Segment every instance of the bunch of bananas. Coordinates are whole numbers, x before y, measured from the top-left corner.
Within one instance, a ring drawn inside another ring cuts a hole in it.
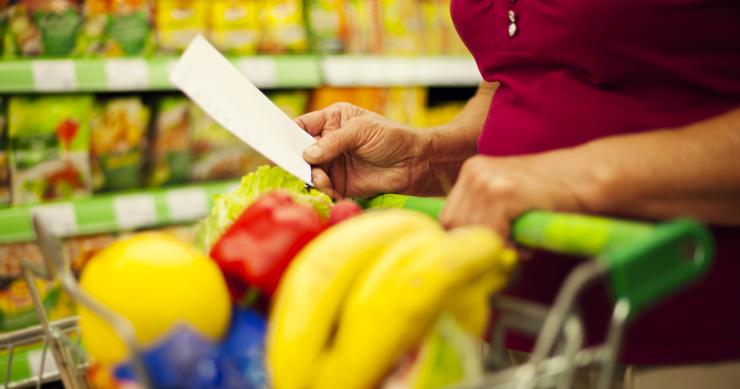
[[[393,369],[398,360],[421,342],[442,312],[448,312],[471,334],[482,335],[488,316],[487,298],[504,286],[517,257],[495,233],[485,227],[467,227],[446,232],[435,220],[417,212],[395,209],[366,213],[330,228],[307,245],[296,257],[282,280],[273,304],[267,342],[267,363],[273,386],[277,389],[369,388],[377,386]]]

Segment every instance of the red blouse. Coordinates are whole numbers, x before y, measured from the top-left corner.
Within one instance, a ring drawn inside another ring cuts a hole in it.
[[[680,126],[710,117],[740,106],[740,0],[452,0],[451,11],[457,30],[473,55],[485,80],[499,82],[478,146],[480,153],[488,155],[516,155],[572,146],[604,136]],[[740,358],[740,228],[714,228],[717,247],[715,264],[708,277],[700,283],[660,304],[636,320],[628,332],[623,359],[625,363],[651,364],[699,362]],[[542,253],[526,263],[512,294],[550,303],[563,279],[574,264],[574,260]],[[591,341],[600,340],[609,314],[609,303],[602,288],[596,287],[583,301]],[[510,9],[513,13],[517,31],[510,37]],[[512,347],[527,347],[521,339],[513,339]]]

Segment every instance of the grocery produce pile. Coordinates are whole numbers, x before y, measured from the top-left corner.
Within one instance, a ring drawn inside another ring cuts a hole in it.
[[[494,232],[484,227],[468,227],[446,231],[432,217],[407,209],[364,210],[350,200],[335,202],[276,167],[263,167],[243,178],[240,188],[217,198],[210,214],[200,223],[197,247],[164,234],[142,233],[116,242],[92,258],[82,274],[80,286],[96,299],[131,322],[143,351],[143,360],[154,388],[366,388],[379,387],[434,388],[476,380],[482,372],[478,346],[489,319],[488,297],[504,287],[517,257]],[[79,307],[82,342],[93,362],[87,375],[97,388],[136,384],[127,351],[111,328],[85,307]]]
[[[465,53],[465,48],[457,37],[449,16],[449,0],[385,0],[377,1],[355,0],[67,0],[42,1],[20,0],[0,0],[0,48],[6,58],[37,56],[54,57],[66,56],[97,57],[143,56],[155,53],[173,53],[183,50],[197,34],[204,34],[224,53],[236,55],[320,52],[327,53],[456,54]]]

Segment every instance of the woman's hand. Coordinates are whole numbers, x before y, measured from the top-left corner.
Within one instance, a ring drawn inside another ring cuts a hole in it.
[[[586,212],[584,205],[573,187],[569,184],[571,177],[561,172],[563,166],[548,156],[514,157],[500,158],[477,156],[471,158],[464,163],[458,179],[448,197],[445,208],[440,216],[440,221],[447,227],[478,224],[491,226],[504,236],[508,236],[511,223],[520,214],[533,209],[575,212]]]
[[[347,103],[336,103],[324,109],[306,114],[297,118],[295,122],[319,141],[305,150],[303,159],[315,166],[312,173],[314,183],[317,188],[326,192],[336,198],[345,197],[367,197],[385,192],[400,193],[411,193],[423,181],[429,170],[427,166],[425,149],[429,143],[423,134],[386,119],[379,115]]]

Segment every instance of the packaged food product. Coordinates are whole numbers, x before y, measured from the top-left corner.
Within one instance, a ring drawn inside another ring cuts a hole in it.
[[[241,177],[263,164],[267,163],[267,160],[213,120],[202,110],[194,104],[191,104],[192,136],[191,149],[192,157],[191,180],[198,181],[219,179]]]
[[[428,108],[426,112],[426,126],[431,127],[443,125],[448,123],[453,119],[461,112],[465,105],[464,100],[459,102],[449,102],[438,104]]]
[[[84,19],[78,37],[76,53],[81,56],[94,56],[103,55],[108,57],[131,56],[137,56],[149,54],[153,49],[152,9],[149,0],[86,0],[83,13]]]
[[[166,52],[178,52],[183,50],[199,33],[207,34],[208,20],[209,2],[205,0],[156,0],[156,27],[157,41],[159,50]]]
[[[149,156],[150,170],[148,180],[149,185],[156,186],[186,182],[190,174],[191,148],[191,104],[184,96],[169,96],[158,99],[156,106],[156,117],[150,139]]]
[[[39,323],[37,317],[28,286],[22,276],[21,260],[25,260],[37,264],[42,263],[41,254],[35,242],[0,245],[0,332],[13,331]],[[69,316],[74,313],[74,306],[69,297],[63,293],[58,283],[50,283],[37,278],[34,283],[50,319],[54,320]]]
[[[149,0],[109,0],[110,4],[108,21],[106,29],[106,43],[104,52],[106,56],[135,56],[149,54],[153,49],[152,7]]]
[[[344,0],[305,0],[307,16],[307,24],[311,45],[314,51],[320,53],[340,53],[344,50],[347,31],[346,20],[346,15],[344,7]]]
[[[421,50],[421,17],[419,3],[417,0],[378,0],[380,7],[380,17],[382,25],[382,46],[383,52],[387,54],[407,55],[418,54]]]
[[[338,102],[347,102],[380,114],[384,114],[387,96],[387,90],[383,88],[364,87],[358,88],[348,88],[323,87],[315,89],[311,100],[310,111],[321,109]]]
[[[382,45],[381,24],[379,16],[379,7],[378,0],[346,0],[345,6],[347,21],[348,37],[346,51],[351,54],[378,54],[382,52]]]
[[[0,55],[4,53],[4,43],[6,32],[8,12],[8,0],[0,0]]]
[[[91,119],[91,156],[93,183],[93,190],[119,190],[133,188],[139,185],[145,146],[145,138],[150,116],[150,111],[142,102],[140,97],[126,97],[112,98],[101,101]]]
[[[55,0],[51,1],[35,0],[12,0],[8,10],[8,25],[4,42],[6,56],[64,56],[72,54],[75,50],[78,32],[82,23],[81,7],[80,1],[70,0]]]
[[[384,115],[392,120],[418,128],[426,125],[425,114],[426,116],[427,93],[427,89],[422,87],[396,87],[388,89],[387,97],[383,111]]]
[[[211,28],[210,35],[212,43],[221,51],[228,54],[241,55],[254,54],[258,51],[261,33],[259,20],[260,0],[213,0],[211,4]]]
[[[6,121],[4,99],[0,96],[0,207],[8,205],[10,201],[10,178],[8,166],[9,161],[7,139]]]
[[[306,111],[309,96],[307,92],[298,90],[299,91],[281,91],[269,93],[268,96],[272,102],[276,105],[291,118],[294,118],[307,112]]]
[[[261,47],[264,52],[273,54],[288,53],[301,53],[307,51],[308,45],[303,14],[303,6],[301,0],[263,0],[261,19],[263,27],[264,33]]]
[[[39,97],[12,97],[9,103],[9,127],[10,161],[12,184],[12,200],[14,204],[25,204],[48,200],[88,196],[91,191],[89,148],[89,130],[88,121],[93,105],[93,97],[89,95],[59,95]]]
[[[86,0],[82,11],[83,19],[81,27],[78,33],[75,53],[79,56],[94,56],[99,54],[103,51],[104,45],[106,27],[108,23],[109,0]]]

